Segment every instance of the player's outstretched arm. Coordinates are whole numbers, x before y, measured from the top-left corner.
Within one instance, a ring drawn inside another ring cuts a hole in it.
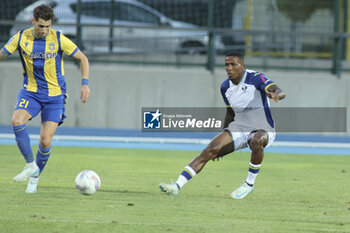
[[[266,91],[267,96],[272,99],[276,102],[278,102],[280,100],[284,99],[286,95],[284,91],[276,85],[272,85],[268,87]]]
[[[5,52],[2,48],[0,51],[0,62],[4,61],[9,55],[6,53]]]
[[[80,65],[82,80],[84,80],[84,82],[82,82],[81,91],[81,99],[84,104],[88,99],[90,95],[90,90],[88,85],[89,75],[89,64],[88,59],[85,55],[84,53],[79,50],[72,56],[79,61]]]

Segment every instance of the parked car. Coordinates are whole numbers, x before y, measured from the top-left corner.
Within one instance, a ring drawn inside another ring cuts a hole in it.
[[[158,52],[197,53],[205,53],[208,45],[208,32],[195,25],[170,19],[156,10],[140,2],[133,0],[115,0],[112,7],[110,0],[81,0],[81,16],[80,21],[82,25],[81,34],[81,42],[80,46],[86,53],[113,52]],[[77,40],[77,0],[40,0],[30,5],[23,10],[16,16],[15,23],[10,31],[11,35],[17,33],[20,29],[29,27],[31,23],[33,9],[37,6],[44,3],[50,5],[54,10],[56,18],[53,28],[60,30],[68,37],[74,40]],[[215,48],[219,50],[224,50],[224,45],[218,35],[214,39]]]

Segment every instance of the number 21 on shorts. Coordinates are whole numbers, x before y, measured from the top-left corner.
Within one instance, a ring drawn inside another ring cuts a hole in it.
[[[22,98],[19,104],[19,107],[23,108],[27,108],[27,107],[29,103],[29,101],[25,99]]]

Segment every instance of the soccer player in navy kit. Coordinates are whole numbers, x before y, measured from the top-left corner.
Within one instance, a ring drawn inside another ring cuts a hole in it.
[[[33,11],[32,28],[20,31],[10,39],[0,52],[0,61],[3,61],[8,56],[18,50],[23,68],[23,73],[24,77],[23,86],[18,95],[18,100],[12,118],[12,124],[17,144],[26,161],[26,165],[22,172],[13,178],[13,182],[24,182],[29,178],[26,193],[36,193],[39,176],[47,162],[50,155],[52,146],[51,144],[53,136],[57,128],[63,121],[65,117],[66,82],[65,81],[63,61],[63,53],[75,58],[80,64],[82,78],[81,95],[81,99],[84,104],[90,96],[90,90],[88,85],[89,73],[89,63],[87,58],[74,43],[58,31],[51,29],[51,25],[54,19],[54,13],[51,7],[43,4],[36,7]],[[26,129],[26,122],[39,114],[41,111],[41,121],[42,121],[40,137],[36,160],[34,160],[30,143],[29,135]]]
[[[240,53],[229,53],[225,58],[225,67],[228,77],[223,83],[221,87],[221,93],[227,107],[224,125],[224,130],[212,140],[206,148],[185,167],[174,184],[161,183],[159,187],[164,192],[169,195],[176,196],[178,192],[189,180],[200,172],[209,160],[215,160],[232,152],[249,146],[251,150],[251,159],[249,163],[248,176],[242,185],[231,193],[231,197],[235,199],[241,199],[253,191],[256,177],[260,169],[264,154],[264,149],[273,143],[275,136],[275,128],[273,119],[270,110],[269,98],[277,102],[285,97],[285,93],[273,82],[263,74],[252,70],[245,69],[244,58]]]

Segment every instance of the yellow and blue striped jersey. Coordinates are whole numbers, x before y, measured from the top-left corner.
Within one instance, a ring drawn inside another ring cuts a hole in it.
[[[37,38],[33,33],[33,28],[28,29],[19,31],[18,33],[11,38],[3,48],[4,51],[9,55],[18,50],[22,64],[23,70],[24,80],[23,84],[25,89],[29,91],[48,96],[55,96],[64,95],[66,91],[66,84],[64,75],[63,52],[72,57],[78,50],[78,47],[70,40],[61,33],[51,28],[47,36],[43,38]]]

